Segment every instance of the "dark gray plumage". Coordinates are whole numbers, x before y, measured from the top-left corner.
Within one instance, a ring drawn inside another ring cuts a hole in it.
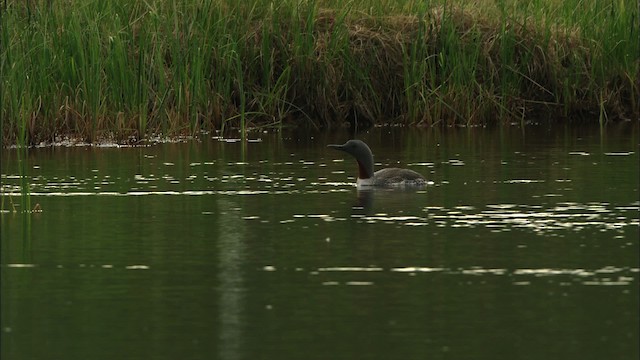
[[[358,173],[357,186],[377,186],[381,187],[404,186],[422,186],[426,185],[426,180],[422,175],[412,170],[399,168],[385,168],[374,172],[374,164],[373,155],[368,145],[360,140],[350,140],[342,145],[328,145],[328,147],[348,153],[354,157],[358,164]]]

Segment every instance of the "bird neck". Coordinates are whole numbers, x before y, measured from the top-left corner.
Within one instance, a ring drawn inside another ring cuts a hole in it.
[[[360,179],[368,179],[373,178],[374,173],[373,168],[373,161],[372,159],[369,163],[361,161],[362,160],[357,160],[359,172],[358,177]]]

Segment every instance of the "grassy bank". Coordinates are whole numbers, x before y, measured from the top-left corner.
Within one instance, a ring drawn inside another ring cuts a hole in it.
[[[631,0],[550,0],[404,1],[368,0],[353,2],[336,1],[196,0],[188,1],[64,0],[2,1],[1,60],[1,132],[4,144],[49,142],[60,136],[75,136],[91,142],[105,137],[120,141],[160,134],[168,136],[224,128],[292,125],[331,126],[347,121],[427,125],[472,124],[521,121],[550,116],[558,119],[578,117],[599,121],[639,118],[640,106],[638,4]]]

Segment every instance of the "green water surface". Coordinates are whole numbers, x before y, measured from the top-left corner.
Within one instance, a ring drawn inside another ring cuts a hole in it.
[[[325,146],[346,141],[346,131],[328,134],[292,133],[288,134],[252,133],[250,143],[206,136],[201,140],[141,147],[62,147],[30,149],[28,160],[31,206],[42,210],[25,214],[20,207],[20,172],[15,148],[2,151],[1,278],[1,359],[585,359],[637,359],[639,355],[639,202],[638,123],[600,129],[549,127],[432,130],[380,128],[358,136],[372,146],[378,166],[404,166],[425,174],[432,184],[421,191],[359,191],[353,186],[356,169],[353,160]]]

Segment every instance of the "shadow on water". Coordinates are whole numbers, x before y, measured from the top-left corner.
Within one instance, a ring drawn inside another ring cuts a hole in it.
[[[366,216],[374,214],[379,210],[383,211],[389,207],[396,208],[400,208],[409,201],[415,201],[416,198],[425,198],[428,194],[429,186],[425,186],[427,187],[414,189],[410,188],[381,188],[355,189],[356,199],[352,207],[352,216]],[[379,206],[375,206],[377,202]]]
[[[357,190],[357,200],[352,208],[352,216],[356,215],[357,216],[365,216],[371,214],[373,207],[374,190],[370,189],[366,189],[362,190]]]
[[[404,166],[424,174],[433,184],[417,191],[359,190],[355,187],[356,164],[325,147],[327,143],[342,143],[349,134],[249,134],[250,143],[216,138],[204,141],[133,148],[32,148],[21,170],[15,149],[2,152],[2,205],[26,201],[25,188],[43,212],[1,213],[2,357],[11,359],[258,358],[556,358],[576,359],[637,357],[639,249],[638,124],[623,129],[543,128],[452,129],[448,131],[382,128],[358,135],[372,147],[377,167]]]

